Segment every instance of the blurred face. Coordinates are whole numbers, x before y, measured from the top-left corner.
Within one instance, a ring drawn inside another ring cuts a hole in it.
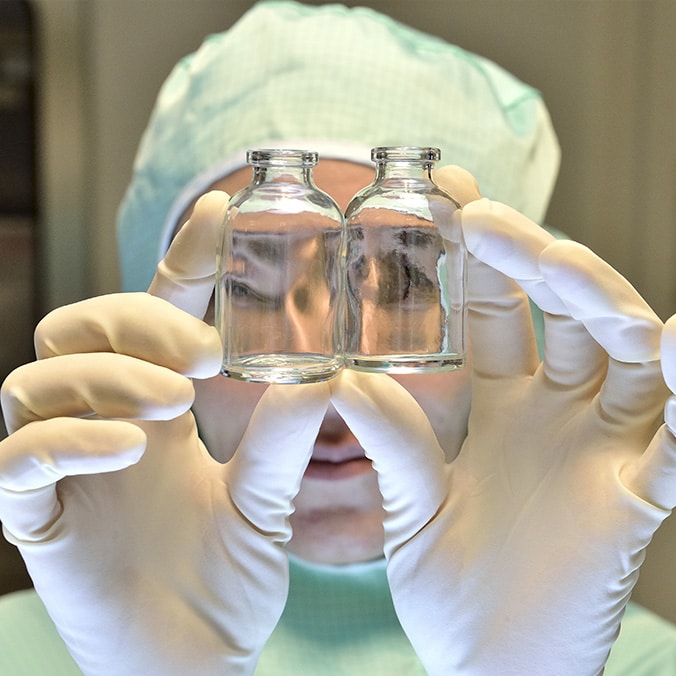
[[[312,458],[303,478],[291,520],[293,536],[287,548],[297,556],[318,563],[340,564],[365,561],[381,557],[383,552],[383,512],[376,474],[356,439],[333,408],[329,407],[315,444]],[[221,461],[229,460],[238,445],[253,410],[267,386],[263,384],[245,383],[217,376],[203,381],[195,381],[196,398],[194,408],[202,437],[213,456]],[[470,401],[469,384],[470,368],[455,372],[438,374],[393,376],[411,393],[425,411],[448,458],[455,457],[465,436]],[[331,195],[343,211],[354,194],[373,180],[373,170],[365,166],[337,160],[321,160],[314,171],[317,186]],[[211,186],[232,194],[249,183],[251,170],[246,166]],[[226,419],[222,411],[230,412]],[[190,215],[188,210],[181,222]]]

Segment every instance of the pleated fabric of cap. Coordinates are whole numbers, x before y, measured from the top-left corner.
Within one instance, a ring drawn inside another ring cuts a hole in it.
[[[312,7],[289,1],[258,3],[227,31],[208,37],[198,50],[178,63],[162,87],[136,157],[132,179],[118,213],[118,240],[123,290],[147,289],[156,265],[165,252],[181,214],[193,200],[219,178],[244,165],[246,149],[283,146],[316,150],[324,157],[370,164],[369,148],[380,145],[420,145],[440,147],[443,163],[463,166],[476,177],[485,196],[505,202],[539,222],[543,219],[559,167],[559,146],[540,93],[486,59],[404,25],[368,8],[349,8],[335,4]]]

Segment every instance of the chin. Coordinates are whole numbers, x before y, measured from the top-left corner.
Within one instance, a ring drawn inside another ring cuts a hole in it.
[[[306,475],[303,479],[300,490],[294,502],[295,510],[290,519],[293,535],[287,547],[290,552],[303,559],[315,563],[339,565],[374,560],[382,557],[384,540],[382,499],[378,489],[375,471],[361,472],[343,479],[331,481]]]
[[[297,534],[298,524],[294,524],[294,535],[286,548],[293,554],[308,562],[327,565],[343,565],[370,561],[382,558],[383,554],[382,529],[380,537],[356,537],[354,533],[336,533],[323,530],[319,533],[315,533],[312,528],[306,529],[301,528],[304,532]]]

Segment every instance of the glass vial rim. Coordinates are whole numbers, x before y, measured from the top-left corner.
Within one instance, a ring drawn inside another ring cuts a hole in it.
[[[318,153],[314,151],[303,150],[299,149],[275,148],[265,148],[261,149],[253,149],[247,150],[246,156],[246,160],[249,165],[257,167],[298,167],[303,168],[316,166],[318,162]]]
[[[371,149],[371,160],[376,163],[380,163],[388,161],[429,162],[435,162],[441,160],[441,153],[439,148],[428,146],[379,146]]]

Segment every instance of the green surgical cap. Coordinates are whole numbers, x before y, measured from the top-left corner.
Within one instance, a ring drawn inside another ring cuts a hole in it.
[[[311,7],[288,1],[258,3],[227,31],[208,37],[199,49],[178,63],[161,89],[135,161],[132,180],[118,214],[118,239],[123,290],[145,290],[184,210],[215,181],[244,165],[247,148],[288,146],[315,150],[323,157],[370,164],[370,147],[382,145],[419,145],[440,147],[443,164],[458,164],[476,176],[484,195],[511,205],[541,223],[559,170],[559,148],[548,114],[538,92],[488,60],[410,28],[372,10],[332,5]]]

